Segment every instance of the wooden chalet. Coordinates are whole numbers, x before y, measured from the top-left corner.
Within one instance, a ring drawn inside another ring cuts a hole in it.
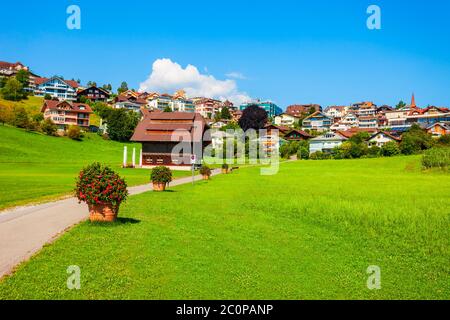
[[[100,101],[105,102],[109,99],[110,95],[110,94],[107,90],[95,86],[91,86],[91,87],[81,90],[80,89],[77,93],[77,97],[79,100],[82,95],[92,101]]]
[[[301,130],[293,129],[292,130],[285,134],[283,138],[288,141],[298,141],[307,140],[312,138],[315,137]]]
[[[204,119],[199,113],[185,112],[150,112],[147,110],[143,110],[144,117],[136,128],[131,141],[142,143],[142,167],[162,166],[161,165],[172,167],[191,167],[191,155],[196,154],[197,163],[201,163],[204,148],[211,143],[211,138],[206,132],[208,127]]]

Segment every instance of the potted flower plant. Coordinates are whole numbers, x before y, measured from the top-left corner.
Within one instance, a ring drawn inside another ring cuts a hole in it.
[[[209,180],[211,175],[211,169],[207,166],[203,165],[200,169],[200,173],[202,176],[204,181],[205,180]]]
[[[127,185],[125,181],[116,173],[111,169],[98,163],[94,163],[81,170],[76,182],[75,194],[79,201],[87,203],[90,211],[90,221],[109,222],[116,221],[120,205],[128,197]]]
[[[151,180],[153,184],[153,190],[156,191],[164,191],[168,183],[169,184],[172,180],[172,174],[171,170],[167,167],[163,166],[159,166],[154,168],[153,167],[151,174]]]
[[[228,174],[229,172],[229,165],[227,164],[223,164],[222,167],[222,174]]]

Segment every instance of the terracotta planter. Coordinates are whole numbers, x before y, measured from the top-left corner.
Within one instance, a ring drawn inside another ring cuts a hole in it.
[[[112,222],[116,221],[118,213],[118,208],[114,208],[111,204],[97,204],[95,205],[89,205],[90,217],[90,221],[93,222]]]
[[[166,183],[161,183],[153,182],[153,190],[155,191],[162,192],[160,191],[165,191],[166,187]]]
[[[203,175],[203,180],[209,180],[210,178],[211,177],[207,175]]]
[[[222,169],[222,174],[228,174],[229,172],[229,170],[227,169]]]

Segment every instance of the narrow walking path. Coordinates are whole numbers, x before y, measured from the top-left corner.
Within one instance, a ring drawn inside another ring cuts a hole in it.
[[[77,198],[71,198],[63,200],[32,206],[16,208],[5,212],[0,215],[0,278],[12,272],[15,266],[28,259],[42,248],[46,244],[52,241],[63,232],[72,226],[88,218],[89,215],[87,205],[83,203],[79,204]],[[134,195],[153,190],[151,184],[138,186],[129,188],[130,195]],[[190,183],[192,182],[192,177],[184,177],[173,181],[169,186],[175,186]],[[214,170],[213,175],[220,174],[220,170]],[[194,176],[196,181],[200,180],[202,176]]]

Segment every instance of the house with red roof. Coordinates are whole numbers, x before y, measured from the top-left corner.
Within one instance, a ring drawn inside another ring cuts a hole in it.
[[[77,89],[80,85],[76,81],[70,80],[65,80],[57,76],[49,78],[36,78],[35,81],[34,96],[42,96],[49,95],[62,101],[64,100],[73,101],[77,101]]]
[[[89,105],[80,103],[76,103],[69,101],[65,101],[45,100],[43,105],[41,111],[44,115],[44,119],[51,119],[57,126],[59,130],[64,130],[68,126],[73,125],[78,126],[86,130],[90,129],[89,128],[90,122],[90,116],[93,112]]]
[[[28,87],[24,89],[27,91],[33,91],[35,87],[35,79],[40,77],[39,76],[31,72],[28,66],[26,66],[20,62],[13,63],[2,61],[0,61],[0,77],[4,77],[8,78],[16,76],[17,74],[20,70],[24,70],[28,72],[29,74],[29,80]]]
[[[16,75],[18,71],[23,70],[28,71],[29,73],[29,68],[21,63],[19,62],[13,63],[2,61],[0,61],[0,76],[10,77]]]

